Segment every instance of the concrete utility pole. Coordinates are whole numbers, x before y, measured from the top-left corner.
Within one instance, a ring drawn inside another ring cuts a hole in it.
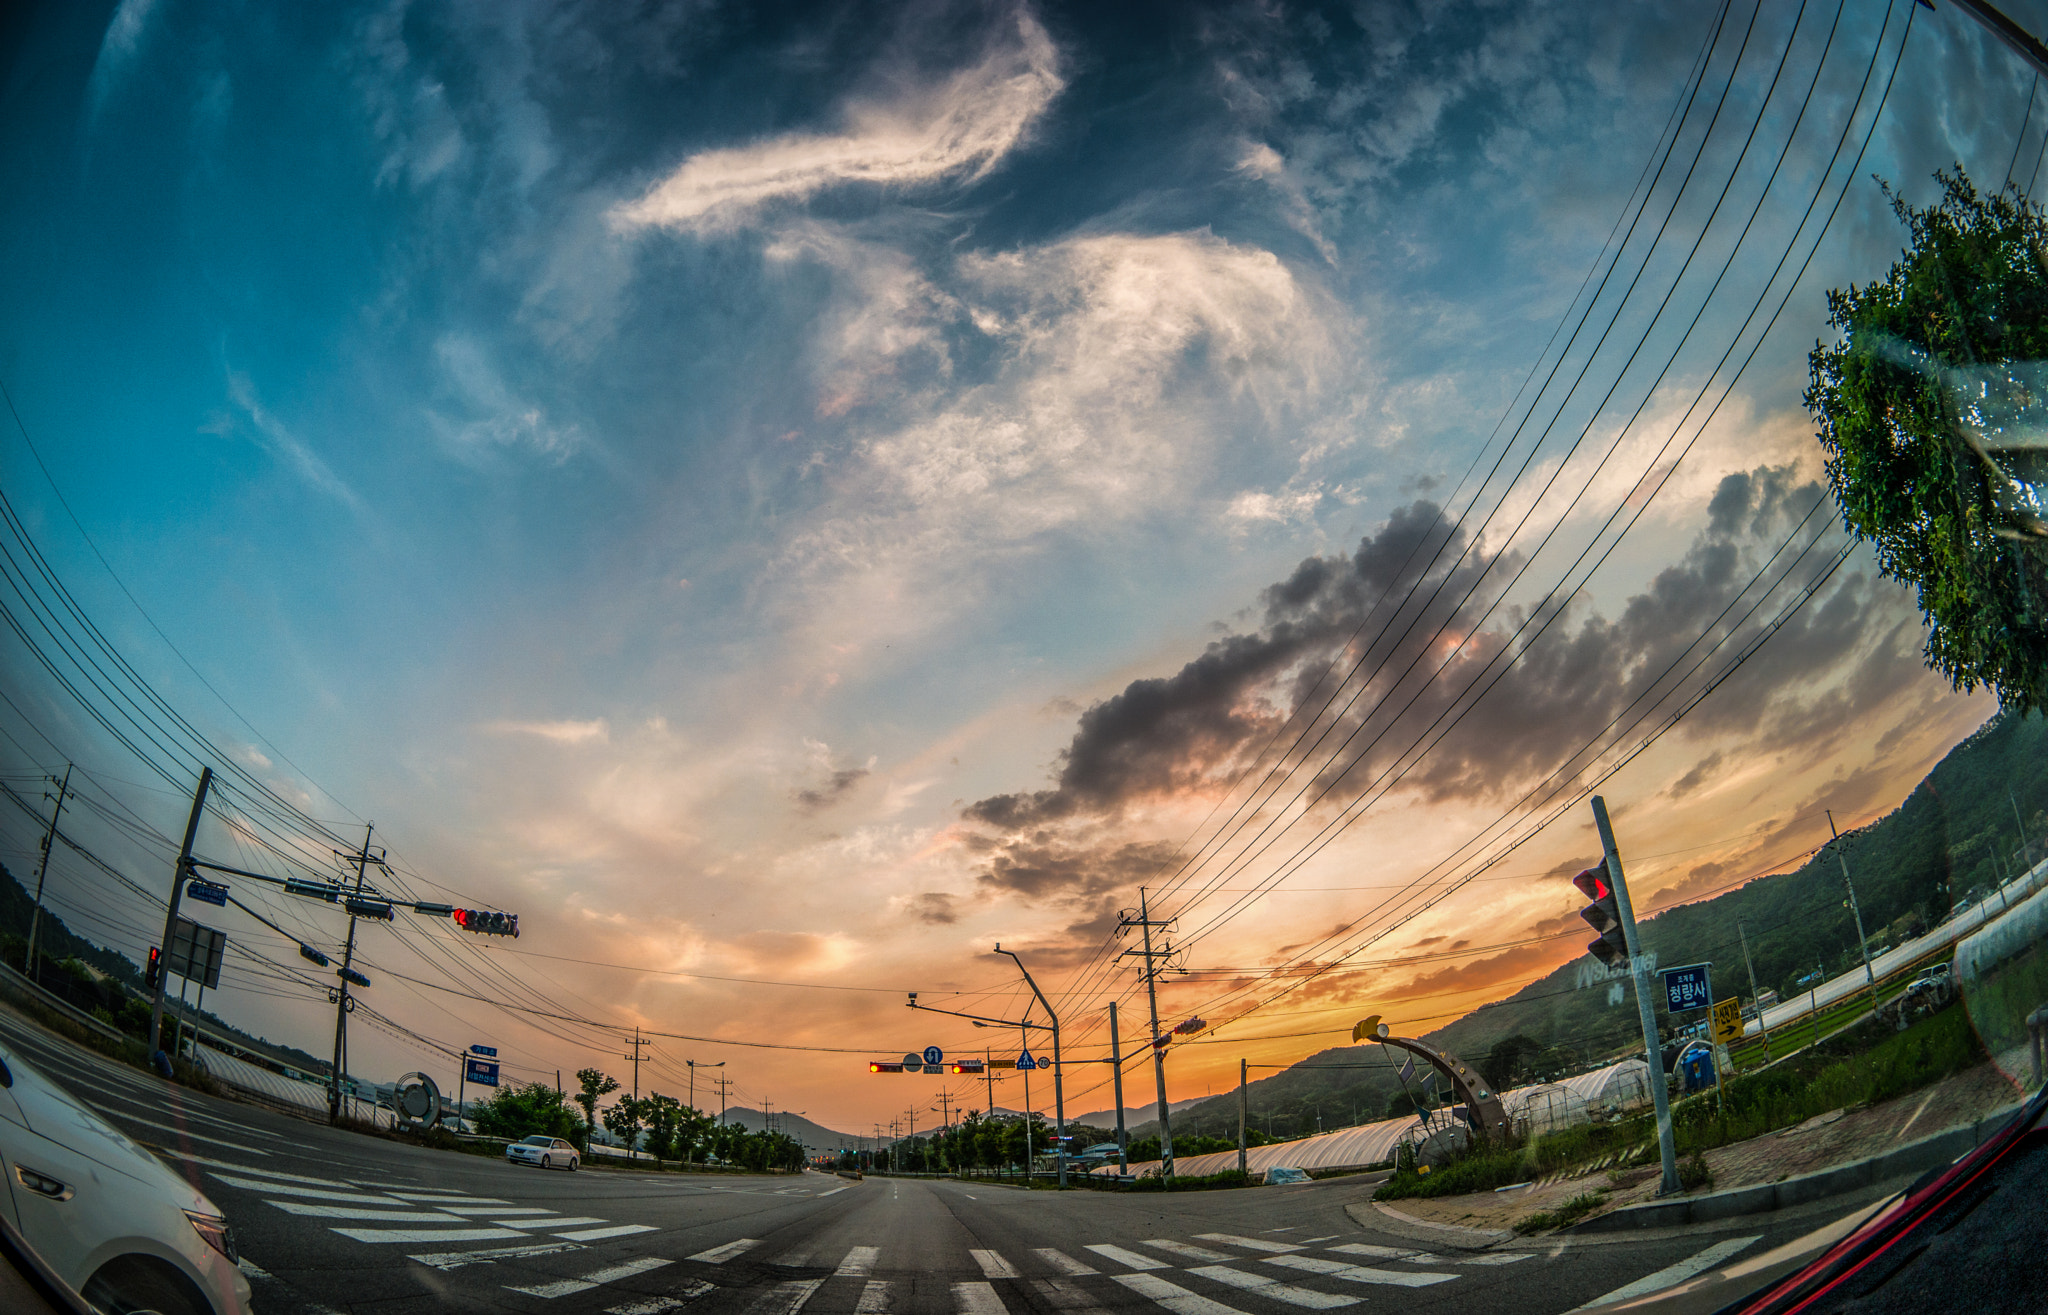
[[[335,1003],[337,1010],[333,1063],[330,1086],[330,1125],[339,1123],[346,1060],[346,1018],[352,1007],[349,978],[358,919],[356,908],[360,904],[366,869],[370,856],[370,841],[374,826],[367,826],[363,850],[353,856],[356,860],[354,897],[349,906],[349,923]]]
[[[1112,1001],[1108,1005],[1110,1034],[1114,1100],[1116,1108],[1116,1136],[1120,1177],[1128,1175],[1127,1138],[1122,1080],[1117,1005]]]
[[[197,829],[211,781],[211,767],[203,767],[195,792],[169,897],[159,959],[159,970],[152,994],[152,1008],[149,1035],[149,1044],[153,1062],[161,1052],[161,1031],[165,980],[169,972],[168,955],[178,918],[178,910],[186,879],[191,874],[192,850]],[[167,1056],[160,1070],[168,1077],[169,1071]]]
[[[1067,1154],[1064,1127],[1062,1055],[1060,1025],[1058,1017],[1015,952],[1003,950],[998,943],[993,952],[1013,959],[1038,1002],[1048,1015],[1053,1038],[1053,1072],[1055,1083],[1056,1144],[1057,1185],[1061,1190],[1067,1187]]]
[[[632,1100],[638,1102],[638,1068],[643,1057],[641,1051],[643,1046],[649,1044],[641,1039],[639,1029],[636,1025],[632,1044],[634,1048],[632,1054],[620,1057],[632,1061],[633,1067],[632,1092]]]
[[[1120,926],[1139,926],[1143,932],[1143,951],[1124,951],[1119,957],[1141,955],[1146,963],[1144,968],[1150,1012],[1151,1036],[1157,1093],[1157,1118],[1160,1129],[1162,1177],[1170,1183],[1174,1177],[1168,1102],[1164,1084],[1163,1058],[1165,1046],[1160,1027],[1156,994],[1156,960],[1171,956],[1171,945],[1158,953],[1152,949],[1151,930],[1154,926],[1170,927],[1175,919],[1150,920],[1146,891],[1141,887],[1140,919],[1120,918]]]
[[[1673,1195],[1682,1190],[1677,1171],[1674,1131],[1659,1039],[1650,992],[1648,964],[1642,955],[1632,905],[1604,798],[1595,795],[1591,803],[1622,927],[1644,1036],[1662,1166],[1661,1195]]]
[[[1871,996],[1873,1012],[1878,1009],[1878,994],[1867,939],[1860,916],[1860,909],[1844,854],[1840,845],[1840,837],[1832,818],[1832,813],[1830,809],[1826,813],[1835,844],[1835,851],[1840,864],[1859,941],[1859,947]]]
[[[55,842],[62,810],[68,797],[68,783],[73,767],[69,763],[55,798],[54,806],[47,832],[42,842],[37,871],[34,905],[26,964],[29,974],[34,981],[41,982],[38,960],[39,929],[43,901],[45,878],[52,848]]]
[[[1238,1091],[1238,1156],[1240,1173],[1248,1175],[1247,1131],[1246,1127],[1248,1103],[1247,1087],[1248,1083],[1248,1060],[1240,1058],[1240,1081]]]
[[[1738,933],[1744,955],[1746,968],[1752,984],[1752,997],[1756,1002],[1758,1013],[1758,1021],[1766,1051],[1766,1058],[1769,1059],[1771,1054],[1768,1028],[1764,1018],[1764,1006],[1754,973],[1753,964],[1747,947],[1746,934],[1742,921],[1738,918]]]

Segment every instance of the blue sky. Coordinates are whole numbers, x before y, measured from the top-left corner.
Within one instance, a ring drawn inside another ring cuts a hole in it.
[[[1203,819],[1340,636],[1415,505],[1448,499],[1569,313],[1683,97],[1714,16],[1693,6],[570,5],[203,6],[129,0],[115,7],[49,6],[11,21],[0,144],[0,372],[51,477],[14,432],[0,444],[8,497],[96,621],[209,739],[326,820],[372,819],[418,875],[523,913],[522,950],[705,974],[931,990],[1009,984],[987,947],[1032,948],[1083,1011],[1107,998],[1085,968],[1114,912]],[[1474,545],[1505,577],[1549,526],[1558,537],[1492,612],[1454,617],[1473,654],[1495,653],[1614,506],[1648,509],[1490,704],[1289,884],[1206,942],[1212,965],[1279,962],[1327,926],[1379,918],[1395,947],[1453,935],[1486,944],[1569,916],[1563,882],[1476,883],[1415,922],[1373,912],[1352,885],[1421,874],[1557,768],[1618,649],[1641,659],[1787,533],[1820,468],[1798,397],[1828,287],[1878,274],[1901,240],[1870,173],[1924,198],[1937,166],[2029,179],[2048,120],[2019,64],[1952,10],[1920,14],[1861,171],[1776,329],[1682,464],[1655,455],[1741,320],[1816,185],[1868,67],[1875,70],[1850,149],[1885,83],[1906,11],[1862,0],[1845,3],[1797,136],[1792,129],[1836,6],[1732,7],[1655,198],[1673,195],[1721,83],[1733,86],[1642,283],[1530,467]],[[1859,555],[1748,670],[1606,788],[1636,820],[1648,890],[1698,891],[1803,852],[1823,807],[1872,816],[1991,709],[1920,671],[1910,607]],[[898,1051],[912,1036],[888,995],[746,987],[526,960],[539,988],[611,1024]],[[12,648],[11,772],[89,762],[112,780],[147,780]],[[490,1031],[533,1073],[580,1066],[610,1043],[590,1029],[555,1035],[423,988],[382,1007],[440,1041]],[[733,1051],[754,1090],[852,1125],[888,1115],[897,1095],[847,1094],[813,1055]],[[229,1016],[310,1045],[322,1008],[286,993],[223,998]],[[1782,154],[1755,228],[1662,382],[1649,385]],[[1469,1004],[1570,956],[1561,944],[1469,964]],[[1567,867],[1585,851],[1583,808],[1507,861],[1511,873]],[[427,1061],[378,1033],[359,1063],[395,1072]],[[127,798],[170,831],[180,805],[138,785]],[[1423,979],[1394,971],[1355,990],[1384,1003]],[[1652,327],[1657,297],[1704,228],[1699,256]],[[1713,203],[1753,120],[1758,133],[1719,211]],[[1599,393],[1637,341],[1645,353],[1605,405]]]

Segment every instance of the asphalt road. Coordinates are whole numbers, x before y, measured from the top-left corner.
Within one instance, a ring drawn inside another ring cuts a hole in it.
[[[951,1181],[880,1179],[852,1182],[826,1174],[732,1177],[592,1169],[553,1173],[334,1130],[262,1108],[204,1097],[79,1049],[5,1012],[0,1033],[22,1055],[192,1179],[234,1222],[258,1310],[270,1315],[499,1311],[557,1314],[988,1315],[1115,1310],[1174,1315],[1289,1315],[1344,1307],[1537,1315],[1568,1310],[1630,1285],[1647,1291],[1790,1240],[1854,1204],[1654,1236],[1520,1243],[1475,1252],[1357,1222],[1344,1207],[1369,1200],[1372,1184],[1353,1177],[1297,1186],[1185,1194],[1059,1193]]]

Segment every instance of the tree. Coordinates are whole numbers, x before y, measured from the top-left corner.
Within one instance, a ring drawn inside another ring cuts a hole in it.
[[[576,1073],[580,1089],[574,1098],[584,1111],[584,1122],[587,1128],[594,1128],[599,1125],[595,1108],[597,1100],[602,1096],[618,1089],[619,1085],[617,1081],[595,1068],[586,1068]]]
[[[624,1143],[629,1152],[635,1150],[647,1112],[648,1100],[623,1097],[602,1112],[603,1126]]]
[[[2006,706],[2021,713],[2048,705],[2048,449],[2038,439],[2048,401],[2039,362],[2048,355],[2048,218],[2015,188],[1983,197],[1959,168],[1936,176],[1943,190],[1936,205],[1917,210],[1885,189],[1912,241],[1882,280],[1829,293],[1829,322],[1841,339],[1813,348],[1805,403],[1817,421],[1831,490],[1848,529],[1871,542],[1883,573],[1915,587],[1928,630],[1925,659],[1962,691],[1990,685]]]
[[[646,1144],[648,1150],[659,1161],[663,1159],[682,1158],[677,1146],[678,1133],[690,1111],[675,1099],[658,1093],[652,1093],[644,1100],[644,1116],[647,1129]]]
[[[469,1111],[471,1122],[482,1135],[514,1140],[535,1134],[543,1134],[579,1141],[584,1126],[568,1106],[564,1095],[552,1087],[535,1083],[501,1087],[486,1101],[472,1104]]]
[[[1526,1035],[1518,1033],[1497,1041],[1491,1048],[1487,1056],[1478,1066],[1482,1077],[1495,1093],[1510,1088],[1514,1083],[1516,1076],[1526,1063],[1544,1049],[1543,1043]]]

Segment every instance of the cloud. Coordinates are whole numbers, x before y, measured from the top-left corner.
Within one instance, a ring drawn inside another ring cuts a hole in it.
[[[89,116],[96,119],[103,110],[118,84],[138,57],[152,17],[159,5],[159,0],[120,0],[108,22],[90,77],[88,87]]]
[[[554,424],[541,407],[515,393],[480,342],[464,334],[448,333],[435,342],[435,354],[457,414],[429,413],[438,430],[456,449],[474,452],[486,448],[524,448],[560,463],[585,445],[579,426]]]
[[[309,445],[296,435],[261,403],[249,378],[240,372],[230,371],[227,380],[229,398],[242,413],[264,447],[310,487],[335,499],[359,514],[365,511],[361,500]]]
[[[487,724],[483,729],[494,734],[531,736],[562,744],[577,744],[609,741],[609,725],[604,718],[585,721],[567,720],[533,722],[499,721]]]
[[[961,914],[959,897],[945,892],[923,892],[906,902],[911,913],[923,922],[940,925],[950,925],[958,922]]]
[[[837,802],[871,773],[864,766],[833,771],[821,785],[791,792],[799,807],[807,812],[816,812]]]
[[[845,130],[836,134],[788,134],[746,147],[713,150],[693,155],[639,199],[616,207],[613,221],[624,228],[718,229],[739,226],[762,208],[778,203],[802,203],[830,188],[857,184],[905,190],[982,177],[1013,151],[1063,88],[1058,53],[1046,31],[1028,12],[1018,12],[1012,39],[989,50],[981,61],[932,86],[908,85],[894,99],[856,101],[845,108]]]

